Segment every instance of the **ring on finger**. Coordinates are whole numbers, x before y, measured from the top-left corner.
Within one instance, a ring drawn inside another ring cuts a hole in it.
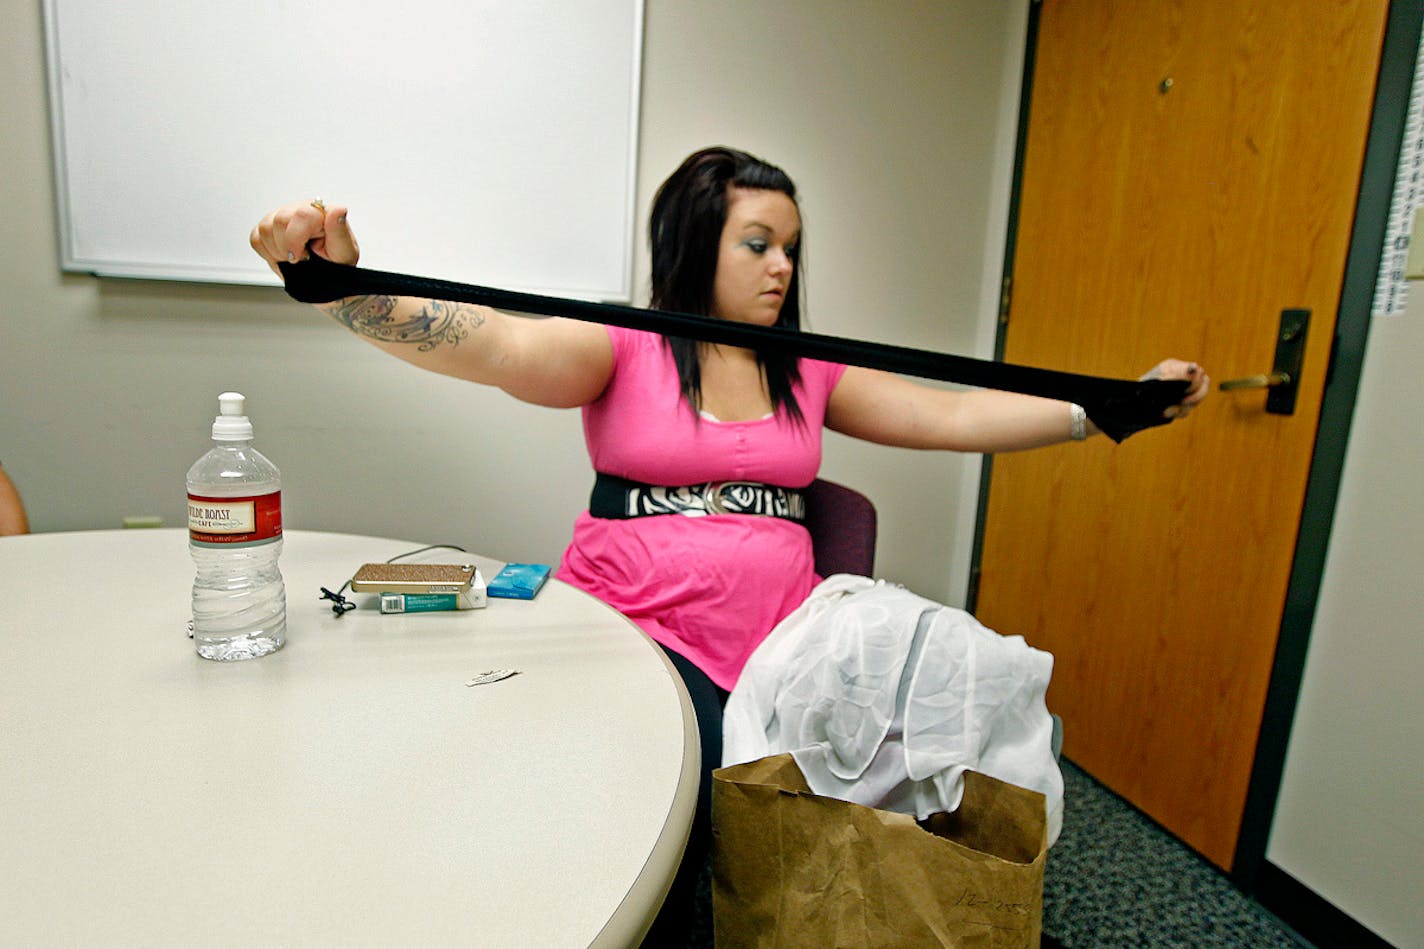
[[[326,212],[326,207],[321,197],[315,197],[309,202],[311,206],[320,212],[324,216]]]

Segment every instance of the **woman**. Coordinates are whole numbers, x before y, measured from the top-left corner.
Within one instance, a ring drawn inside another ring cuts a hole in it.
[[[794,519],[798,489],[812,482],[820,465],[822,427],[888,446],[998,453],[1054,444],[1096,432],[1076,405],[1012,393],[934,389],[882,371],[777,356],[565,319],[527,320],[476,306],[410,298],[360,297],[322,306],[331,316],[383,349],[424,368],[499,387],[519,399],[549,407],[583,407],[586,441],[598,477],[591,510],[580,515],[557,575],[622,610],[663,646],[688,685],[702,734],[704,776],[689,864],[696,879],[698,838],[706,833],[710,771],[721,759],[721,707],[749,655],[775,624],[804,600],[816,582],[809,535]],[[691,155],[658,190],[651,215],[652,307],[754,324],[799,329],[801,223],[794,184],[781,169],[732,148],[708,148]],[[251,245],[272,266],[313,254],[354,265],[360,254],[343,209],[303,202],[270,213],[252,230]],[[760,513],[709,513],[698,493],[659,490],[729,481],[750,482],[749,505]],[[1170,359],[1152,370],[1163,379],[1188,379],[1191,388],[1168,417],[1185,416],[1208,392],[1208,377],[1197,365]]]

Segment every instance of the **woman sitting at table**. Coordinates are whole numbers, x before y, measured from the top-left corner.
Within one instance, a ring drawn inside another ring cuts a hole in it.
[[[1078,405],[1000,391],[949,391],[921,385],[887,372],[680,339],[561,318],[526,319],[471,305],[405,297],[367,296],[321,305],[330,316],[382,349],[423,368],[501,388],[515,397],[541,406],[582,408],[588,450],[598,476],[592,510],[580,514],[556,576],[614,605],[660,643],[685,681],[694,703],[702,739],[703,778],[693,842],[661,924],[673,926],[701,866],[709,827],[710,772],[721,760],[721,708],[748,657],[775,625],[805,599],[817,582],[808,532],[793,517],[799,490],[817,477],[823,428],[889,446],[987,453],[1042,447],[1097,433]],[[799,330],[802,292],[798,269],[803,237],[795,186],[782,170],[738,150],[709,147],[688,157],[658,190],[651,213],[652,308]],[[272,266],[314,254],[354,265],[360,254],[343,207],[303,201],[271,212],[251,232],[251,245]],[[746,499],[749,513],[708,512],[694,493],[660,490],[728,481],[755,482]],[[1197,364],[1167,359],[1153,371],[1162,379],[1185,379],[1191,386],[1167,418],[1185,417],[1208,393],[1208,376]]]

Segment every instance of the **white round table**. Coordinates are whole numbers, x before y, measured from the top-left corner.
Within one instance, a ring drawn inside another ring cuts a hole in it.
[[[288,595],[288,645],[268,657],[229,664],[200,659],[186,634],[193,569],[182,529],[43,534],[0,539],[0,930],[5,943],[30,946],[465,946],[533,948],[636,945],[660,904],[680,858],[695,804],[699,763],[696,726],[684,688],[656,645],[612,608],[552,579],[533,601],[491,600],[487,610],[382,616],[370,596],[356,595],[363,607],[337,619],[318,587],[338,588],[361,563],[383,561],[422,543],[289,530],[281,562]],[[498,683],[467,687],[472,675],[501,667],[521,672]],[[468,557],[451,550],[417,558],[451,563]],[[475,556],[487,580],[501,562]]]

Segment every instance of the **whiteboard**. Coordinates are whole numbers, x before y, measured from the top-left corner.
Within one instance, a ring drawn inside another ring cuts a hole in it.
[[[367,266],[508,288],[590,299],[628,301],[631,293],[643,0],[410,0],[376,5],[337,0],[190,0],[180,3],[44,0],[62,269],[111,276],[272,285],[278,281],[248,245],[248,234],[263,214],[283,204],[315,197],[347,206]]]

